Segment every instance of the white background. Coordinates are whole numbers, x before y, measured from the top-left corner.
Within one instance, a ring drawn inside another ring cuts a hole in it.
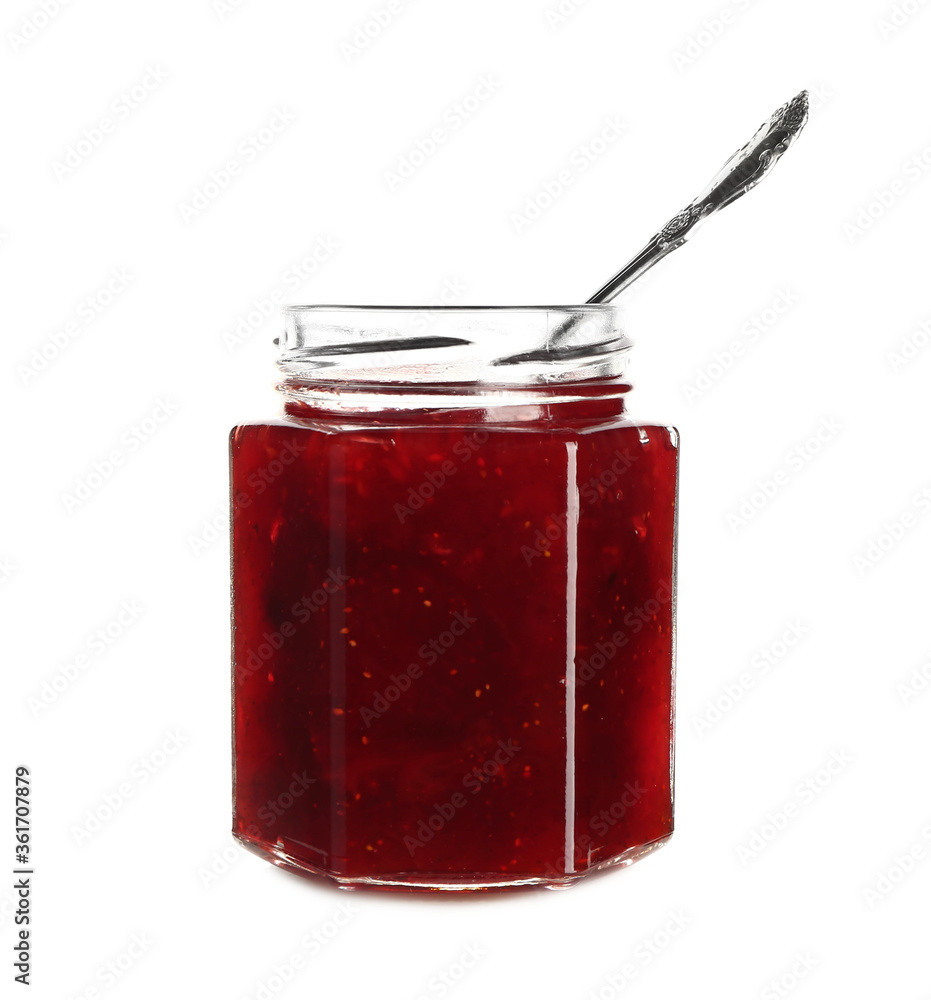
[[[931,209],[930,14],[912,0],[895,16],[891,0],[723,0],[615,3],[587,0],[557,23],[556,0],[405,1],[363,50],[345,47],[382,2],[71,0],[50,18],[34,0],[8,0],[0,26],[3,468],[0,593],[5,650],[0,868],[13,869],[13,766],[32,768],[35,794],[34,993],[38,997],[212,997],[437,997],[467,946],[482,954],[449,994],[457,997],[772,996],[926,997],[931,815],[927,784],[931,713],[927,575],[931,530],[919,493],[929,486],[928,214]],[[631,296],[628,317],[636,348],[634,412],[677,424],[682,435],[677,790],[677,831],[670,845],[636,866],[563,892],[442,899],[338,892],[285,874],[231,846],[229,814],[228,550],[207,523],[222,519],[227,485],[225,434],[234,422],[274,414],[272,320],[252,322],[272,291],[289,301],[423,303],[460,284],[459,304],[582,301],[696,192],[767,115],[806,85],[815,104],[808,130],[763,187],[716,219]],[[400,186],[387,177],[485,76],[495,92]],[[533,223],[519,230],[514,218],[565,168],[573,180]],[[183,210],[231,158],[241,170],[202,212]],[[127,602],[142,610],[101,653],[87,643]],[[239,147],[280,111],[293,122],[248,160]],[[12,981],[12,893],[1,887],[3,980]],[[612,117],[624,123],[619,137],[581,171],[584,153]],[[791,624],[805,636],[764,674],[757,667]],[[753,340],[746,331],[783,294],[793,305]],[[290,276],[322,239],[335,246],[303,281]],[[133,432],[166,399],[173,411],[151,434]],[[727,518],[779,472],[742,524]],[[96,147],[79,143],[107,117],[115,125]],[[724,372],[715,356],[736,340],[743,351]],[[132,276],[118,294],[100,296],[115,270]],[[122,461],[107,478],[90,475],[116,449]],[[87,837],[88,814],[107,815],[108,796],[120,806]],[[98,485],[76,506],[66,500],[88,476]],[[285,988],[275,976],[297,956],[302,965]],[[350,902],[353,916],[329,938],[339,907]],[[318,929],[325,943],[310,955],[300,938]]]

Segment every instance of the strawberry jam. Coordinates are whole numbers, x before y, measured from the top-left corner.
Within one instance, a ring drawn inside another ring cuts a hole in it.
[[[509,405],[508,390],[451,408],[383,408],[374,413],[292,399],[282,420],[238,426],[231,434],[233,570],[234,834],[248,849],[299,873],[330,877],[345,886],[456,889],[568,884],[587,872],[635,860],[671,835],[677,434],[668,427],[631,421],[622,402],[628,386],[615,378],[585,383],[575,395],[542,388]]]

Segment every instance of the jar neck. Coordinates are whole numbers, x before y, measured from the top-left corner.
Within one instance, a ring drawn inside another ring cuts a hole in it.
[[[461,307],[425,308],[327,306],[287,307],[278,365],[286,413],[294,417],[335,413],[349,416],[417,414],[416,419],[448,420],[449,413],[472,421],[517,423],[526,420],[608,417],[624,413],[624,397],[631,387],[625,378],[631,344],[621,326],[620,312],[613,305],[585,305],[556,307]]]
[[[514,426],[555,422],[568,425],[610,420],[627,414],[631,383],[618,377],[546,386],[443,385],[392,386],[355,384],[349,385],[289,379],[277,385],[284,397],[284,413],[290,417],[312,420],[338,419],[362,423],[374,421],[398,424],[493,424]]]

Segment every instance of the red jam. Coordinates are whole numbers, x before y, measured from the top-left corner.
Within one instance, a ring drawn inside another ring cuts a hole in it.
[[[632,423],[615,395],[521,410],[389,413],[363,419],[310,408],[275,423],[241,425],[231,435],[233,517],[235,834],[247,847],[293,870],[332,877],[344,884],[450,888],[565,883],[588,871],[633,860],[672,834],[672,717],[677,434],[665,426]]]

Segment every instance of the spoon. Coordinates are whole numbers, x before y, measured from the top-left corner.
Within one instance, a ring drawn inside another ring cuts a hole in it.
[[[804,90],[791,101],[783,105],[760,128],[750,141],[732,156],[699,197],[677,214],[619,271],[589,299],[587,303],[604,303],[613,299],[662,259],[686,243],[701,223],[755,187],[769,172],[798,136],[808,119],[809,103],[808,91]]]

